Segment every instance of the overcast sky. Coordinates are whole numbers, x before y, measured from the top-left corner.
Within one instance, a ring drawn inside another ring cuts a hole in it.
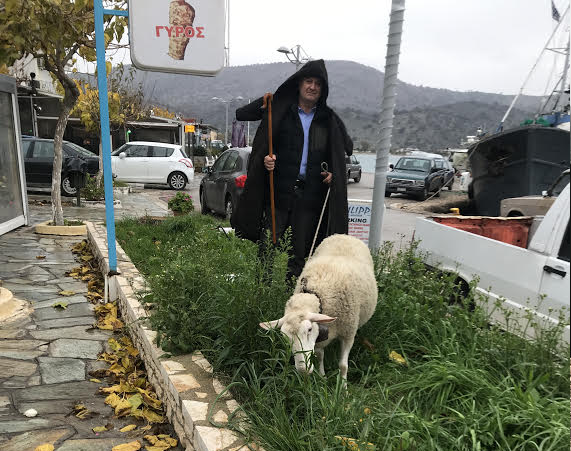
[[[471,90],[509,94],[517,92],[557,23],[551,18],[551,0],[407,0],[406,5],[399,72],[399,79],[412,84],[466,91]],[[312,58],[323,58],[327,60],[351,60],[383,70],[391,0],[330,0],[326,1],[294,0],[281,1],[255,0],[230,1],[230,65],[237,65],[285,61],[286,57],[275,50],[281,46],[292,47],[299,43]],[[545,71],[533,78],[526,93],[542,94],[552,65],[553,56],[541,63]],[[569,0],[555,0],[556,6],[562,16]],[[569,29],[569,14],[565,26]]]
[[[551,17],[551,0],[406,0],[399,72],[399,79],[411,84],[465,91],[472,90],[508,94],[517,94],[557,23]],[[281,46],[291,47],[300,44],[310,57],[328,60],[350,60],[384,70],[387,37],[391,0],[332,0],[322,1],[300,0],[230,0],[230,66],[287,61],[285,55],[276,51]],[[562,73],[563,59],[558,59],[559,66],[553,71],[553,52],[547,52],[523,93],[539,95],[543,94],[552,71],[551,80]],[[562,17],[570,0],[553,0]],[[131,63],[127,51],[115,55],[113,62]],[[560,29],[569,32],[569,13]],[[94,64],[79,69],[93,71]],[[559,33],[559,44],[565,38],[564,33]]]

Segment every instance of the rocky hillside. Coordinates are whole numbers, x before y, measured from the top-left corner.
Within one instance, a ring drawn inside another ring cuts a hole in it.
[[[474,134],[477,127],[482,126],[487,130],[494,130],[514,96],[473,91],[462,92],[418,86],[399,81],[394,134],[394,147],[411,146],[429,149],[457,146],[460,140],[468,134]],[[236,107],[267,92],[273,90],[295,70],[291,63],[274,63],[225,68],[217,77],[200,77],[137,71],[136,80],[143,82],[145,94],[149,101],[186,116],[196,118],[224,130],[226,109],[224,104],[212,100],[213,97],[228,98],[242,96],[245,100],[231,102],[229,110],[230,123]],[[372,145],[376,142],[377,120],[383,81],[383,73],[373,68],[349,61],[327,61],[330,86],[328,104],[340,112],[356,142],[365,141]],[[521,122],[538,104],[538,98],[523,96],[518,103],[519,111],[515,111],[510,120],[512,124]],[[514,85],[514,93],[519,88]]]

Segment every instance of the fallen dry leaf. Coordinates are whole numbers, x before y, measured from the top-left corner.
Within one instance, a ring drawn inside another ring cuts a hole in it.
[[[60,291],[58,294],[62,296],[71,296],[76,294],[76,292],[68,290],[62,290],[64,291]]]
[[[391,351],[389,355],[389,359],[392,361],[401,365],[407,366],[408,365],[404,357],[395,351]]]
[[[94,433],[98,433],[107,431],[108,429],[107,430],[106,426],[98,426],[91,429]]]
[[[68,303],[63,301],[58,301],[60,302],[56,302],[53,304],[52,305],[53,308],[60,309],[64,310],[67,309]]]
[[[112,448],[112,451],[137,451],[141,449],[141,443],[138,441],[133,441],[135,442],[131,442],[123,444],[118,445]]]
[[[44,259],[47,257],[44,255],[40,255],[36,256],[36,259],[41,260],[39,259]]]
[[[134,424],[131,424],[124,427],[119,430],[121,432],[128,432],[133,430],[137,428],[138,427]]]
[[[37,446],[34,451],[54,451],[54,446],[51,444],[44,444]]]

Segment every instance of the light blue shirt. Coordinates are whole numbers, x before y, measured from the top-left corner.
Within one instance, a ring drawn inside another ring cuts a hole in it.
[[[299,117],[301,121],[302,126],[304,135],[303,150],[301,162],[298,176],[301,180],[305,180],[306,173],[308,154],[309,136],[309,132],[311,124],[315,114],[316,107],[313,107],[311,111],[307,113],[300,107],[298,107],[298,111]]]

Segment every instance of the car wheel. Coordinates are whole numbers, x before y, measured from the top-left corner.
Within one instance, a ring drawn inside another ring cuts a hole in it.
[[[441,189],[444,187],[440,187],[436,192],[434,196],[435,197],[440,197]]]
[[[359,171],[358,176],[354,178],[354,181],[355,183],[359,183],[361,178],[361,171]]]
[[[201,189],[200,194],[201,214],[207,215],[210,211],[206,204],[206,202],[204,190],[202,190]]]
[[[426,187],[425,187],[420,195],[419,199],[423,201],[426,200],[428,198],[429,194],[428,188]]]
[[[185,187],[187,183],[186,177],[183,173],[179,172],[174,172],[169,175],[168,180],[167,180],[170,187],[175,190],[183,190]]]
[[[225,210],[226,218],[229,219],[230,219],[233,211],[233,204],[232,199],[230,195],[228,195],[226,199],[225,206]]]
[[[66,176],[62,178],[61,185],[61,192],[63,196],[71,197],[76,195],[77,193],[77,188],[73,187],[72,188],[71,181],[69,177],[70,176]]]

